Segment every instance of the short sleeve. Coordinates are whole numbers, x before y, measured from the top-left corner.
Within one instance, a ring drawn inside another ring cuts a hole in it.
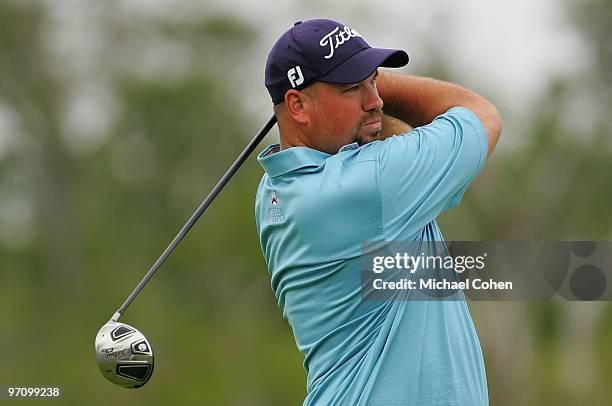
[[[383,227],[388,238],[392,238],[407,231],[417,231],[433,220],[443,211],[457,206],[468,186],[481,170],[486,159],[488,145],[485,130],[479,118],[471,111],[462,107],[456,107],[439,116],[429,124],[415,129],[407,134],[389,138],[377,144],[377,148]]]

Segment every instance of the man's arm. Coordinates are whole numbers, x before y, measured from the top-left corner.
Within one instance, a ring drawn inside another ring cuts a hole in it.
[[[384,102],[384,109],[385,113],[404,121],[414,127],[425,125],[431,123],[435,117],[454,107],[464,107],[470,110],[478,116],[482,123],[486,132],[488,140],[488,156],[491,154],[496,145],[502,130],[502,120],[495,106],[479,95],[458,85],[429,78],[396,74],[381,70],[377,78],[377,88],[380,96]]]

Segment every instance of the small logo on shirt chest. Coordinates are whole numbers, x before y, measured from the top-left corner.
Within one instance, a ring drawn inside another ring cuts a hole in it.
[[[280,201],[276,195],[275,191],[272,191],[271,202],[271,206],[269,210],[268,221],[271,224],[278,224],[284,222],[284,215],[282,211],[278,206]]]

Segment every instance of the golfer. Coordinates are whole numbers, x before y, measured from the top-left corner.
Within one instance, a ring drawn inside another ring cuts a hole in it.
[[[256,194],[256,219],[261,245],[271,277],[271,284],[279,306],[291,326],[307,372],[307,395],[303,405],[452,405],[479,406],[488,404],[487,382],[481,347],[465,301],[363,300],[360,280],[364,241],[444,241],[435,217],[459,204],[465,190],[481,170],[496,144],[503,125],[496,108],[482,97],[458,85],[422,77],[394,74],[379,67],[403,67],[409,60],[405,51],[371,48],[359,32],[336,21],[321,19],[299,22],[281,36],[270,51],[265,70],[265,84],[273,102],[280,133],[280,144],[268,146],[257,158],[265,171]]]

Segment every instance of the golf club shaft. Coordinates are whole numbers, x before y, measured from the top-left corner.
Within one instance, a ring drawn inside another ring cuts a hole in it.
[[[267,134],[277,121],[275,116],[273,115],[252,140],[205,199],[157,260],[149,270],[139,284],[112,317],[111,320],[118,321],[127,308],[173,251],[219,193],[244,162]]]

